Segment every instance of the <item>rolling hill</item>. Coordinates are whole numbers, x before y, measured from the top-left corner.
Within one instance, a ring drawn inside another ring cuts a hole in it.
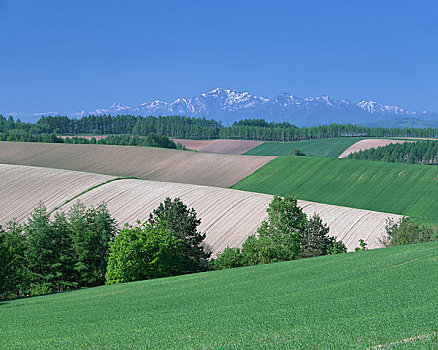
[[[348,148],[362,139],[358,137],[339,137],[335,138],[331,138],[307,140],[288,142],[266,142],[246,152],[245,155],[266,156],[283,156],[290,155],[291,149],[294,148],[301,149],[303,153],[309,156],[328,157],[338,157]]]
[[[0,208],[0,225],[15,217],[21,221],[25,219],[40,200],[45,202],[50,211],[60,206],[65,212],[78,199],[87,205],[96,205],[102,202],[106,202],[111,213],[121,226],[126,222],[134,225],[137,220],[145,221],[151,212],[167,197],[180,197],[186,205],[195,209],[201,221],[200,230],[208,233],[205,242],[214,255],[228,246],[241,246],[249,234],[254,234],[261,223],[267,217],[266,209],[272,199],[270,195],[220,188],[185,184],[118,178],[94,174],[52,169],[9,165],[0,165],[0,172],[3,180],[0,184],[0,197],[4,204]],[[397,220],[400,216],[303,201],[298,202],[308,216],[313,215],[316,211],[330,228],[330,234],[343,240],[349,250],[353,250],[358,244],[359,239],[364,239],[370,248],[380,247],[379,239],[385,232],[385,223],[387,216]]]
[[[195,184],[222,187],[229,187],[247,176],[272,159],[274,157],[260,157],[201,153],[160,148],[127,146],[60,144],[27,143],[23,142],[0,142],[0,164],[14,164],[63,169],[126,177],[130,176],[152,180]]]
[[[100,349],[143,348],[166,349],[280,349],[346,349],[411,348],[432,349],[438,347],[438,290],[436,286],[438,275],[438,242],[420,244],[264,265],[92,288],[0,303],[0,344],[7,349],[32,349],[87,348]]]
[[[263,141],[243,140],[229,140],[225,139],[209,140],[196,140],[174,139],[174,141],[180,143],[188,149],[197,151],[202,152],[210,153],[227,154],[243,154],[248,151],[264,143]]]
[[[241,190],[280,195],[295,195],[300,199],[336,205],[393,213],[410,216],[416,216],[426,221],[438,223],[438,213],[436,209],[438,204],[438,167],[432,166],[400,164],[343,159],[310,157],[278,157],[232,187]]]

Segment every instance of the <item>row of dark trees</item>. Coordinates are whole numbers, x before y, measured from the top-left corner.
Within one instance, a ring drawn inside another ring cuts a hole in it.
[[[347,157],[351,159],[359,159],[397,163],[419,164],[434,165],[438,165],[438,141],[429,141],[408,142],[391,144],[377,148],[373,148],[353,153]]]
[[[34,134],[29,131],[21,129],[14,129],[3,132],[0,132],[0,141],[38,142],[47,143],[57,143],[80,144],[94,144],[117,145],[142,146],[149,147],[157,147],[175,149],[181,149],[185,148],[181,144],[176,143],[167,136],[150,133],[146,136],[130,135],[110,135],[104,138],[98,140],[93,137],[90,139],[78,136],[62,137],[58,136],[54,133],[48,133]]]
[[[98,285],[118,283],[199,272],[208,270],[269,263],[345,252],[345,245],[328,235],[329,230],[316,215],[309,220],[298,206],[296,199],[275,197],[268,209],[269,219],[262,224],[257,234],[248,238],[241,249],[229,247],[215,259],[210,260],[211,254],[204,244],[205,234],[198,231],[200,222],[193,208],[189,208],[178,198],[174,199],[166,198],[150,215],[147,221],[133,226],[126,225],[119,231],[105,204],[88,208],[78,201],[67,213],[57,212],[53,219],[42,202],[37,206],[25,224],[12,221],[4,228],[0,228],[0,299],[42,294]]]
[[[76,288],[96,286],[104,283],[108,257],[108,249],[110,241],[114,238],[117,231],[116,222],[110,215],[105,205],[87,208],[78,201],[67,214],[61,213],[56,213],[52,221],[50,214],[42,202],[37,206],[25,224],[20,224],[12,220],[5,228],[0,228],[0,297],[12,297],[43,294]]]
[[[105,204],[87,208],[78,201],[67,213],[57,212],[53,219],[42,202],[38,205],[24,224],[12,221],[4,228],[0,228],[0,299],[36,295],[94,286],[198,272],[208,270],[210,253],[202,245],[205,235],[196,230],[200,222],[193,209],[189,209],[178,199],[172,200],[168,198],[151,213],[149,219],[139,227],[126,226],[119,231],[115,220],[110,214]]]
[[[37,123],[24,123],[19,120],[15,121],[12,117],[6,118],[0,115],[0,133],[14,129],[24,130],[32,134],[62,134],[69,135],[92,134],[97,135],[120,134],[128,134],[145,136],[151,133],[175,138],[196,139],[214,139],[218,138],[275,141],[289,141],[350,136],[379,137],[438,137],[438,128],[378,128],[361,126],[350,124],[341,125],[337,124],[323,125],[312,127],[298,127],[293,124],[286,122],[279,123],[266,121],[262,119],[245,119],[235,123],[231,126],[224,126],[219,122],[212,119],[187,117],[183,116],[146,116],[148,117],[129,115],[94,115],[84,116],[78,119],[61,116],[43,116]]]

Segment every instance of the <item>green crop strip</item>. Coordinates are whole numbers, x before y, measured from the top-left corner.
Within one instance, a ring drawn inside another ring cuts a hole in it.
[[[270,156],[283,156],[290,155],[291,149],[294,148],[301,149],[307,156],[332,157],[338,157],[350,146],[359,141],[365,139],[358,137],[339,137],[335,138],[330,138],[307,140],[288,142],[266,142],[246,152],[245,155]]]
[[[51,211],[50,210],[50,214],[52,214],[63,207],[64,206],[83,195],[95,189],[107,184],[115,181],[131,179],[140,180],[145,180],[140,178],[134,177],[118,177],[106,181],[91,187],[85,190],[71,198],[67,200],[63,203],[60,205],[56,207]]]
[[[426,222],[438,223],[438,166],[398,164],[369,161],[311,157],[278,157],[232,187],[241,190],[279,195],[294,195],[300,199],[329,204],[379,211],[417,217]]]
[[[0,347],[7,349],[69,349],[73,348],[96,349],[262,349],[371,349],[379,345],[394,347],[429,349],[438,348],[438,285],[438,242],[428,243],[358,252],[265,265],[99,287],[0,303]]]

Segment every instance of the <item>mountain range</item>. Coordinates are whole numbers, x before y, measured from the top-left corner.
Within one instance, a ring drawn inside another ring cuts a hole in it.
[[[191,98],[180,98],[169,102],[157,100],[150,102],[143,103],[137,106],[131,106],[115,103],[109,106],[92,111],[85,111],[61,114],[78,117],[90,114],[115,114],[152,115],[180,115],[211,118],[222,121],[226,125],[243,118],[262,118],[268,121],[289,122],[299,126],[313,126],[321,124],[338,123],[352,123],[373,126],[398,127],[438,127],[438,114],[425,111],[419,112],[412,112],[397,106],[381,104],[370,100],[365,100],[355,103],[347,99],[336,99],[326,95],[320,96],[298,97],[286,92],[281,93],[273,98],[257,96],[245,91],[218,88]],[[6,114],[25,119],[34,119],[41,115],[55,115],[61,113],[51,112],[49,113],[36,113],[32,115],[26,115],[22,113],[14,113]]]

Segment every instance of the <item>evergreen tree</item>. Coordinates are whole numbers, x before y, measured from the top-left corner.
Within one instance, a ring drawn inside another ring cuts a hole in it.
[[[179,268],[179,273],[192,273],[202,271],[206,269],[208,264],[208,260],[211,254],[202,244],[206,236],[205,233],[198,232],[197,229],[201,221],[197,217],[195,210],[193,208],[189,209],[178,197],[173,200],[168,197],[149,215],[148,223],[151,227],[155,227],[159,226],[164,222],[169,230],[175,233],[178,238],[183,239],[184,243],[183,259]]]
[[[109,243],[114,237],[117,231],[117,226],[116,222],[111,216],[104,202],[95,208],[91,207],[87,209],[81,202],[77,202],[69,211],[68,216],[71,226],[75,265],[74,269],[78,276],[78,281],[79,286],[97,286],[105,283],[105,275],[108,259],[108,251]]]

